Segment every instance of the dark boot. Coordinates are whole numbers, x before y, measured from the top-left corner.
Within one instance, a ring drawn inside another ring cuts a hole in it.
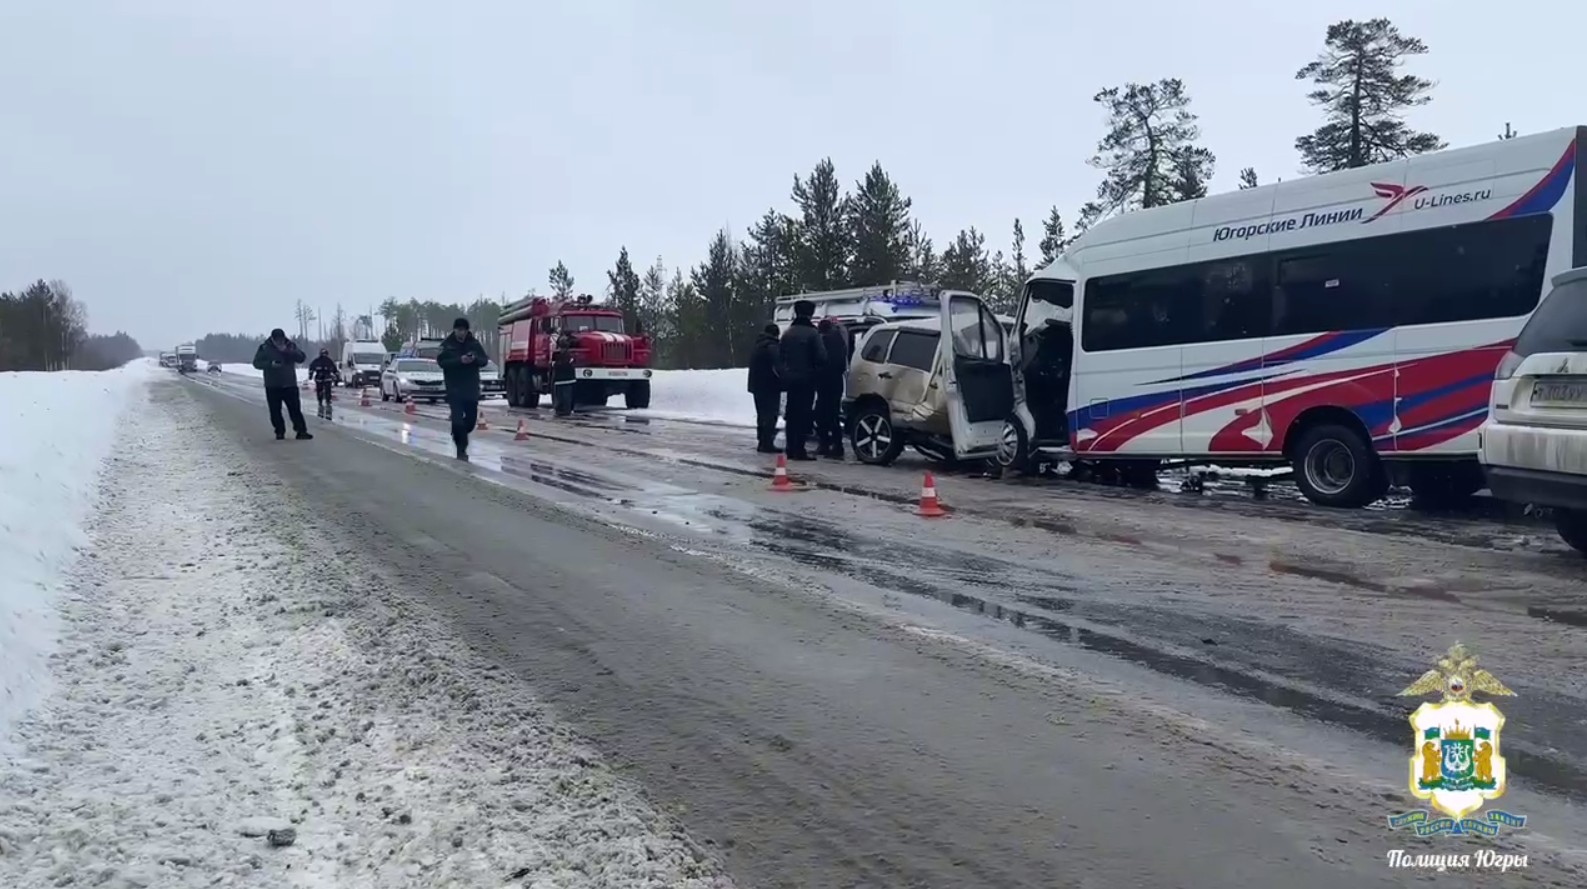
[[[311,440],[314,436],[305,430],[297,432],[295,436],[295,440]]]

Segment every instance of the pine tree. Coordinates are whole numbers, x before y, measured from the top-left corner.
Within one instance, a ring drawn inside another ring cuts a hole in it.
[[[1207,195],[1208,183],[1213,173],[1214,157],[1209,150],[1194,146],[1183,146],[1172,153],[1172,189],[1178,201],[1198,199]]]
[[[626,246],[622,246],[613,271],[608,272],[608,293],[611,306],[623,313],[626,332],[632,333],[638,316],[640,280],[632,265]]]
[[[986,251],[984,235],[972,227],[958,233],[953,244],[943,251],[941,262],[942,270],[939,282],[944,288],[968,291],[983,295],[994,284],[991,263]]]
[[[1089,164],[1104,171],[1104,179],[1097,189],[1097,199],[1081,209],[1083,227],[1116,212],[1167,205],[1182,198],[1176,187],[1175,157],[1201,137],[1195,114],[1189,111],[1190,100],[1180,79],[1166,79],[1150,84],[1129,84],[1100,91],[1093,99],[1108,109],[1108,130]],[[1210,152],[1196,155],[1206,174],[1203,178],[1210,178],[1213,157]]]
[[[1025,237],[1021,220],[1015,217],[1013,225],[1013,242],[1010,256],[1011,260],[1011,273],[1021,289],[1032,271],[1028,267],[1025,252]]]
[[[574,284],[574,278],[561,260],[549,272],[549,285],[555,298],[564,299],[569,297],[573,294]]]
[[[906,269],[906,277],[918,283],[931,284],[938,282],[941,275],[941,261],[935,249],[932,239],[924,233],[922,225],[918,220],[913,220],[910,225],[908,239],[910,259]]]
[[[1014,295],[1018,292],[1012,267],[1000,248],[992,254],[988,266],[988,279],[984,290],[979,293],[996,313],[1011,314],[1014,307]]]
[[[678,269],[667,287],[667,299],[671,306],[675,322],[675,335],[668,351],[669,363],[674,368],[691,369],[705,366],[704,359],[708,346],[710,321],[704,301],[692,283]]]
[[[1296,79],[1310,81],[1320,88],[1308,94],[1309,101],[1323,108],[1326,122],[1312,133],[1298,138],[1295,144],[1307,169],[1319,173],[1363,166],[1442,149],[1446,144],[1433,133],[1410,130],[1402,118],[1405,110],[1430,103],[1433,81],[1397,72],[1409,57],[1427,54],[1427,47],[1421,40],[1403,36],[1387,18],[1379,18],[1361,22],[1346,20],[1329,26],[1322,54],[1297,72]]]
[[[1241,170],[1239,175],[1240,179],[1239,188],[1242,190],[1256,188],[1259,184],[1256,172],[1253,167],[1246,167]]]
[[[877,161],[872,166],[848,203],[852,250],[848,278],[856,286],[880,285],[901,279],[908,268],[910,260],[910,217],[911,199],[904,197]]]
[[[700,367],[716,368],[737,366],[733,347],[734,339],[733,319],[742,314],[734,307],[734,283],[738,276],[737,262],[739,254],[726,229],[718,231],[711,241],[706,262],[691,271],[691,283],[704,305],[708,322],[701,332],[701,340]]]
[[[749,230],[747,239],[741,244],[734,304],[738,313],[732,320],[735,354],[746,354],[762,326],[770,321],[774,312],[776,298],[798,292],[799,226],[795,220],[774,210],[769,211]]]
[[[1045,268],[1055,262],[1073,239],[1065,236],[1065,229],[1058,208],[1053,206],[1043,224],[1043,236],[1038,245],[1041,254],[1040,267]]]
[[[654,342],[653,349],[663,351],[673,335],[671,312],[667,299],[667,281],[666,268],[659,255],[654,264],[648,268],[640,282],[638,300],[636,332],[645,334]]]
[[[840,288],[846,285],[851,249],[849,226],[848,198],[844,194],[831,159],[827,158],[818,163],[808,178],[795,177],[791,196],[799,212],[801,242],[799,284],[803,290],[820,291]]]

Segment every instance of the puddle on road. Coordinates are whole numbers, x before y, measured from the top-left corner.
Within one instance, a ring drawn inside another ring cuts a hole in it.
[[[1075,594],[1106,595],[1108,583],[967,553],[857,536],[828,525],[794,516],[715,509],[709,514],[726,522],[743,522],[751,532],[751,544],[801,563],[883,589],[944,602],[957,609],[1007,623],[1058,642],[1124,660],[1167,675],[1288,710],[1304,718],[1340,726],[1401,747],[1408,741],[1403,701],[1382,687],[1402,668],[1389,660],[1327,644],[1324,640],[1260,621],[1206,616],[1139,605],[1114,605]],[[1533,735],[1560,738],[1560,743],[1531,742],[1520,732],[1507,737],[1506,755],[1515,774],[1539,786],[1573,798],[1587,799],[1587,771],[1548,750],[1569,745],[1571,754],[1587,753],[1576,740],[1575,704],[1562,696],[1517,687],[1523,698],[1505,708],[1513,721]],[[1358,703],[1270,679],[1262,673],[1288,676],[1357,697]],[[1180,652],[1198,649],[1216,651],[1221,663]],[[1417,667],[1405,666],[1406,683],[1415,678]],[[965,591],[965,587],[987,590],[986,596]],[[1014,605],[996,601],[992,596],[1012,598]]]

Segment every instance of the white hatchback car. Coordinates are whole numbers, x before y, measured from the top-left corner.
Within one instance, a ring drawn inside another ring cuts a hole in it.
[[[1577,268],[1554,277],[1553,285],[1500,363],[1491,395],[1489,417],[1481,432],[1481,458],[1492,494],[1503,500],[1551,507],[1561,537],[1576,550],[1587,553],[1587,268]]]

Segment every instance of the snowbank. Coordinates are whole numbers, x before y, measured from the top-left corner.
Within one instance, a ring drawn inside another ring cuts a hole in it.
[[[753,428],[755,423],[753,403],[746,389],[747,369],[736,368],[715,370],[657,370],[652,383],[652,408],[633,414],[661,419],[679,419]],[[246,364],[223,364],[222,368],[225,373],[259,379],[262,373]],[[307,378],[306,372],[301,366],[297,371],[300,381]],[[543,398],[542,405],[549,406],[550,398]],[[621,399],[613,399],[612,405],[621,405]]]
[[[653,378],[651,409],[633,412],[641,416],[702,421],[754,428],[755,420],[753,401],[747,390],[747,370],[739,368],[708,370],[657,370]]]
[[[127,446],[113,453],[93,523],[95,557],[78,563],[61,595],[62,642],[52,664],[60,687],[14,729],[16,757],[0,754],[0,887],[95,886],[164,889],[393,889],[430,886],[540,889],[732,889],[712,858],[552,713],[515,674],[482,658],[457,636],[451,622],[399,588],[413,582],[360,555],[315,504],[296,499],[266,467],[249,458],[197,399],[178,398],[127,418]],[[292,844],[274,848],[266,831],[294,830]],[[185,449],[163,447],[182,435]]]
[[[248,377],[257,380],[262,379],[262,371],[253,368],[250,364],[239,363],[237,364],[222,364],[222,371],[227,374],[231,374]],[[301,366],[295,369],[300,382],[307,379],[307,373],[306,366]],[[173,371],[166,371],[170,373],[176,373]]]
[[[41,698],[46,684],[48,654],[53,650],[57,632],[56,601],[62,579],[86,539],[81,526],[94,504],[102,463],[113,447],[119,422],[127,405],[143,402],[142,387],[160,371],[154,361],[142,360],[109,372],[0,373],[0,425],[8,433],[0,436],[0,567],[0,695],[0,743],[4,742],[17,718]]]

